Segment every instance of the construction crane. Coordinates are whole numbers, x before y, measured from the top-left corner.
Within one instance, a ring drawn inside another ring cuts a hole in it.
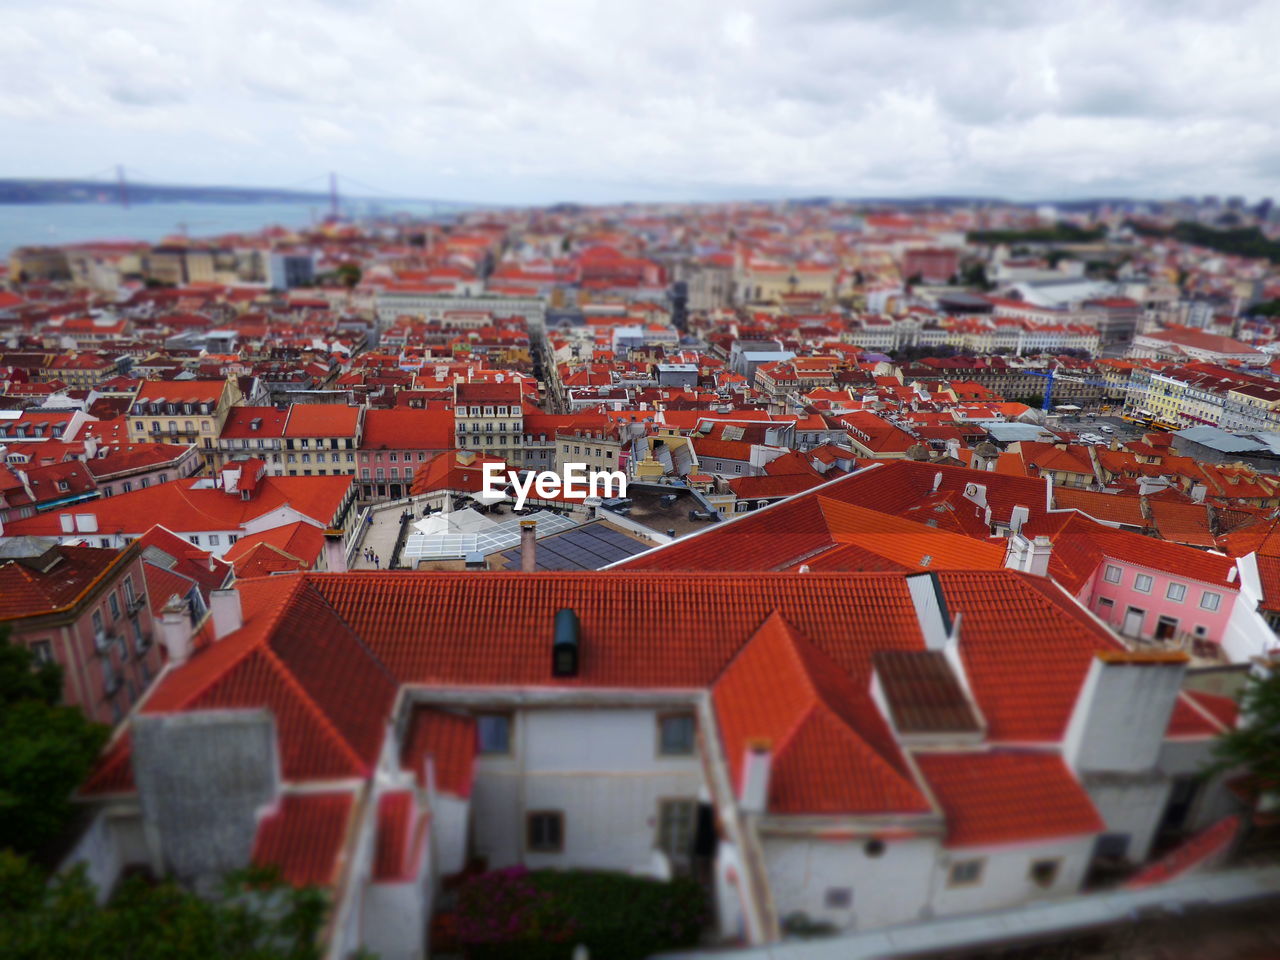
[[[1042,411],[1049,412],[1052,407],[1052,400],[1053,388],[1055,381],[1060,380],[1064,382],[1078,383],[1103,387],[1110,389],[1113,385],[1101,380],[1093,379],[1072,374],[1060,374],[1054,369],[1050,369],[1046,374],[1028,370],[1019,371],[1029,375],[1039,377],[1045,380],[1045,386],[1042,407]]]

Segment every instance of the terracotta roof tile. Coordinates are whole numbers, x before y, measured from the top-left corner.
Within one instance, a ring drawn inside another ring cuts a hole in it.
[[[476,744],[475,718],[467,715],[453,713],[423,705],[414,707],[404,740],[401,756],[401,767],[414,773],[420,786],[426,787],[425,766],[428,756],[432,759],[436,790],[467,798],[471,792]]]
[[[1090,799],[1058,754],[1049,752],[1018,752],[1004,750],[987,752],[919,753],[914,758],[947,817],[947,847],[985,846],[1079,836],[1102,832],[1106,827]]]
[[[317,794],[285,794],[277,811],[263,818],[259,824],[251,859],[256,866],[278,866],[284,879],[295,886],[329,886],[337,881],[340,867],[339,856],[345,844],[353,798],[350,793],[321,793]]]

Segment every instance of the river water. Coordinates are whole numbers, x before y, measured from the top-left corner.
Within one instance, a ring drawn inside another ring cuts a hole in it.
[[[193,237],[255,231],[271,226],[304,227],[320,220],[329,212],[324,204],[286,203],[145,203],[123,208],[119,204],[101,203],[32,204],[26,205],[0,204],[0,259],[15,247],[27,245],[59,245],[91,241],[132,240],[155,242],[167,236],[185,233]],[[366,204],[357,212],[408,213],[430,215],[436,211],[430,204],[406,202],[371,210]]]

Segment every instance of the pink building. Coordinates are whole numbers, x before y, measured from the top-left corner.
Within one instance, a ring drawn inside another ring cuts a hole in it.
[[[11,641],[27,646],[41,662],[56,661],[64,670],[64,701],[82,708],[90,719],[112,725],[125,717],[159,671],[162,662],[159,647],[152,642],[154,625],[146,594],[141,547],[134,543],[122,550],[60,545],[53,538],[19,537],[0,545],[0,624],[11,629]]]
[[[1053,538],[1050,572],[1091,611],[1125,637],[1170,640],[1186,638],[1222,644],[1240,589],[1239,576],[1232,558],[1103,526],[1074,515]]]

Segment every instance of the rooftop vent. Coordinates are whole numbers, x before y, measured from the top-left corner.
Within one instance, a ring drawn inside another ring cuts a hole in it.
[[[554,622],[553,659],[553,677],[577,677],[579,670],[579,655],[580,625],[577,615],[572,609],[562,608],[556,612]]]

